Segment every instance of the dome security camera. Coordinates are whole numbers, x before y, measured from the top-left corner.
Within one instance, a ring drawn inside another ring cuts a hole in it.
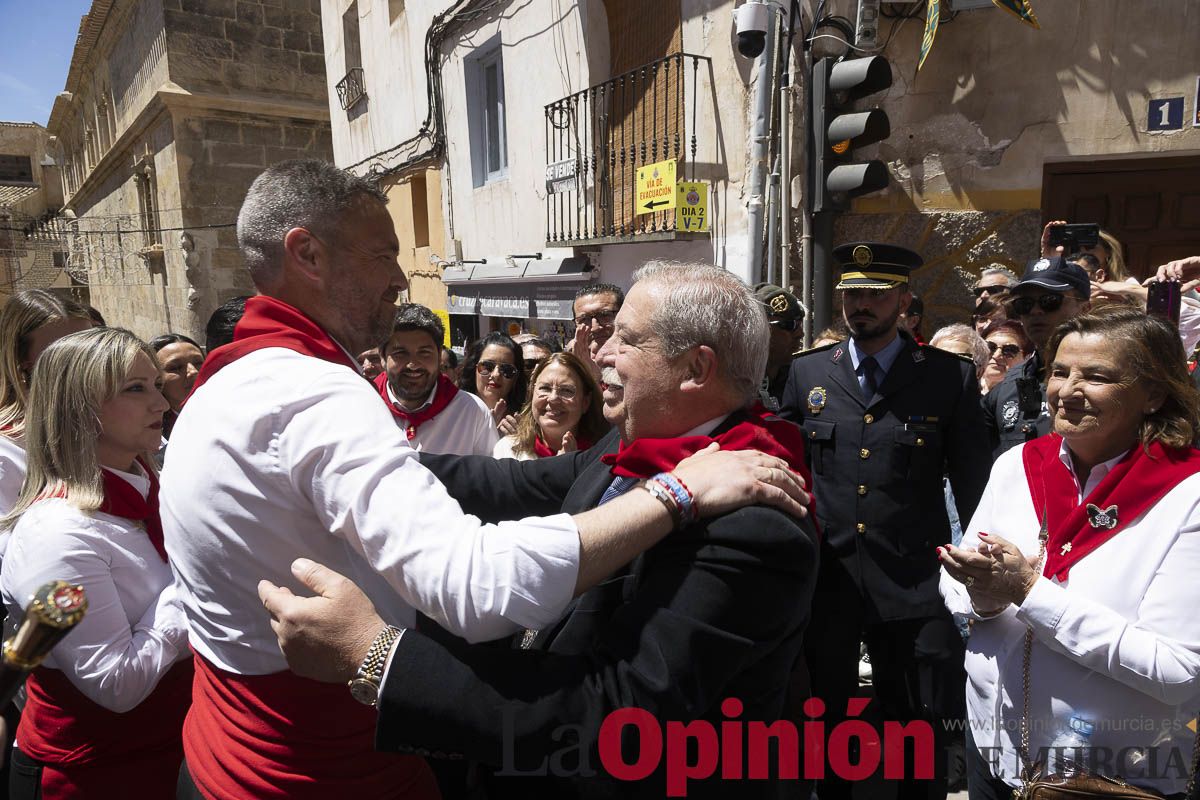
[[[755,58],[763,52],[766,44],[766,34],[770,10],[768,4],[759,0],[750,0],[737,9],[735,19],[737,39],[737,48],[740,54],[751,59]]]

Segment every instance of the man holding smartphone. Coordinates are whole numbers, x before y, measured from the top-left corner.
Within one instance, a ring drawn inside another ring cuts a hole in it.
[[[1049,432],[1050,424],[1043,381],[1046,358],[1045,348],[1055,329],[1064,322],[1090,309],[1091,284],[1087,274],[1079,265],[1065,261],[1061,256],[1040,258],[1030,263],[1021,281],[1012,289],[1010,305],[1013,315],[1019,319],[1036,348],[1035,354],[1022,364],[1009,370],[1002,381],[982,399],[994,460],[1007,450]]]

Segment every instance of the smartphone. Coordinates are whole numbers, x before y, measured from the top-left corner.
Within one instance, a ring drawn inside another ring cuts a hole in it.
[[[1181,298],[1180,284],[1175,281],[1152,282],[1148,288],[1146,311],[1148,315],[1156,316],[1178,325],[1180,316]]]
[[[1070,255],[1077,251],[1080,246],[1095,247],[1099,240],[1100,225],[1095,223],[1086,223],[1082,224],[1068,224],[1052,226],[1049,231],[1048,243],[1052,249],[1060,246],[1064,246],[1064,255]]]

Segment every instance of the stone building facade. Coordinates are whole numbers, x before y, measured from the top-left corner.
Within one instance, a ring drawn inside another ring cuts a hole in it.
[[[57,164],[51,154],[51,138],[44,127],[36,123],[0,122],[0,303],[11,294],[30,288],[53,289],[86,301],[86,286],[73,279],[64,268],[66,263],[64,225],[58,214],[62,206],[62,186]]]
[[[111,321],[147,338],[170,330],[201,339],[208,315],[221,301],[253,291],[236,246],[235,217],[251,181],[268,165],[296,157],[332,158],[325,91],[319,4],[316,0],[95,0],[81,24],[65,88],[55,100],[48,127],[57,140],[66,208],[77,218],[68,240],[71,266],[87,275],[92,303]]]

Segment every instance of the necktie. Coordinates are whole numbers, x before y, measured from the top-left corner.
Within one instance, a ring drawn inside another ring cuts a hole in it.
[[[638,483],[639,479],[632,477],[625,477],[617,476],[605,491],[598,504],[602,505],[631,489]]]
[[[877,392],[878,386],[876,378],[876,371],[878,367],[878,363],[873,356],[867,356],[860,363],[859,368],[862,374],[863,379],[861,384],[865,402],[868,404]]]

